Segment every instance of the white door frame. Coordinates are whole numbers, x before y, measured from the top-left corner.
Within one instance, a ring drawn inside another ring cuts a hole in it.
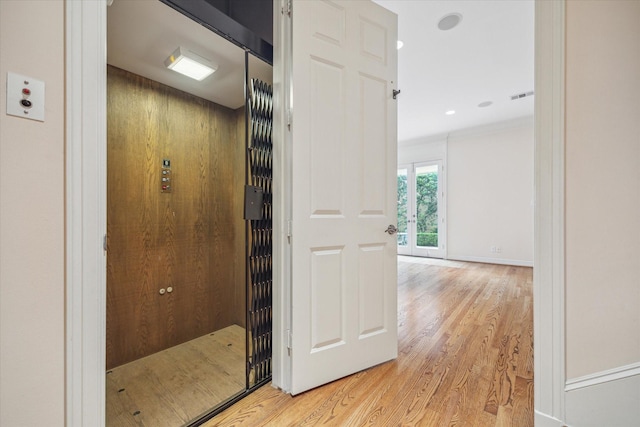
[[[287,0],[274,0],[274,38],[273,91],[273,191],[273,253],[272,257],[273,273],[272,304],[272,385],[283,390],[291,390],[291,345],[290,341],[291,307],[291,260],[290,231],[292,214],[291,195],[292,169],[288,167],[292,144],[292,136],[289,125],[291,117],[289,111],[293,81],[291,59],[287,52],[292,52],[291,39],[292,30],[290,20],[281,11],[287,10]]]
[[[106,280],[105,259],[102,241],[106,228],[106,1],[84,1],[66,0],[66,201],[66,426],[104,426],[104,387]],[[535,166],[536,201],[535,210],[535,247],[534,266],[535,396],[536,426],[559,426],[564,414],[564,260],[563,252],[564,154],[564,66],[565,0],[552,2],[537,1],[535,16],[536,71]],[[286,332],[279,328],[287,323],[286,303],[289,284],[282,280],[287,270],[286,201],[282,194],[274,194],[274,229],[274,384],[285,384],[287,374],[281,368],[286,355]],[[282,77],[276,77],[281,58],[277,51],[283,45],[276,40],[274,60],[275,134],[282,135],[287,123],[280,109],[290,81],[285,69]],[[280,169],[287,154],[286,149],[274,149],[274,173],[284,177]],[[281,0],[274,0],[275,29],[280,28]]]
[[[564,299],[565,289],[564,270],[565,266],[564,249],[564,201],[564,154],[565,86],[564,82],[565,44],[565,0],[550,1],[536,0],[535,5],[535,74],[534,171],[535,204],[534,213],[534,276],[533,280],[534,314],[534,392],[535,426],[561,427],[565,418],[565,316]]]
[[[106,9],[106,1],[85,1],[65,0],[66,77],[66,241],[66,422],[66,426],[105,426],[105,353],[106,331],[106,256],[103,246],[103,240],[106,233]]]

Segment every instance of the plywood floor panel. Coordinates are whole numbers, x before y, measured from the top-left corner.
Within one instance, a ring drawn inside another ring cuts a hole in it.
[[[178,427],[197,417],[245,388],[245,328],[234,325],[107,371],[106,378],[106,427],[144,426],[149,427]]]

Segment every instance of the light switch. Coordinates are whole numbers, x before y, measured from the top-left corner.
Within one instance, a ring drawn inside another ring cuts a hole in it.
[[[45,85],[43,81],[14,73],[7,72],[7,115],[11,115],[39,121],[45,121]]]

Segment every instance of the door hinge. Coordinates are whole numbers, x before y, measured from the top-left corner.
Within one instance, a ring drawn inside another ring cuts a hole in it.
[[[107,238],[106,234],[104,234],[103,239],[103,248],[104,252],[107,252]]]
[[[292,113],[291,109],[288,109],[287,112],[287,126],[289,131],[291,130],[292,118]]]
[[[287,342],[287,351],[289,356],[291,356],[292,348],[292,334],[290,329],[288,329],[286,330]]]
[[[289,220],[287,222],[287,235],[288,243],[291,244],[292,234],[292,222],[293,221]]]
[[[286,4],[281,10],[281,14],[285,14],[290,17],[291,17],[292,9],[292,0],[287,0],[286,3]]]

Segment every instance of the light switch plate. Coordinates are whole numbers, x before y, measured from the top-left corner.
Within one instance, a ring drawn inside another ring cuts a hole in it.
[[[11,115],[28,119],[40,121],[45,121],[45,86],[44,82],[30,77],[14,73],[7,72],[7,115]],[[31,102],[31,107],[25,107],[20,103],[24,100]],[[23,89],[28,89],[29,94],[23,94]]]

